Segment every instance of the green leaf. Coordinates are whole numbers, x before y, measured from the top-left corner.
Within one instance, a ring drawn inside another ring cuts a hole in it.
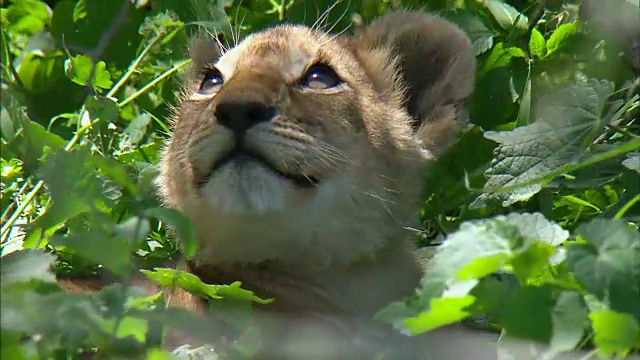
[[[602,219],[597,218],[580,226],[575,232],[589,243],[572,243],[567,249],[567,263],[570,270],[574,272],[577,281],[590,292],[602,300],[608,298],[612,311],[635,311],[640,317],[640,310],[637,306],[640,301],[640,234],[634,229],[623,221]]]
[[[455,11],[455,12],[444,13],[444,17],[459,26],[468,36],[473,46],[475,55],[479,55],[490,49],[493,45],[493,34],[479,18],[468,12],[464,11]]]
[[[39,249],[25,249],[16,251],[0,257],[0,286],[7,287],[16,283],[34,280],[52,283],[56,281],[54,274],[51,271],[51,266],[56,258],[53,255],[46,253]]]
[[[636,152],[632,153],[628,153],[626,158],[622,163],[622,165],[640,174],[640,153]]]
[[[516,123],[516,127],[526,126],[530,124],[531,106],[531,66],[529,63],[529,70],[528,68],[527,78],[523,92],[520,102],[520,106]]]
[[[64,66],[64,59],[61,52],[53,52],[48,54],[44,54],[40,51],[35,51],[26,54],[19,67],[18,72],[19,77],[25,89],[35,93],[40,93],[45,92],[61,77]]]
[[[521,13],[510,5],[499,0],[484,0],[484,4],[495,19],[502,28],[507,31],[511,31],[515,30],[522,31],[526,31],[528,27],[528,20],[527,16]]]
[[[73,21],[74,23],[79,21],[79,20],[83,19],[87,16],[86,5],[85,0],[79,0],[75,5],[73,11]]]
[[[212,285],[202,282],[197,276],[187,272],[173,269],[163,268],[154,268],[154,271],[140,270],[143,274],[163,287],[178,287],[183,289],[198,296],[205,296],[214,299],[218,299],[229,298],[237,300],[252,302],[257,302],[263,304],[269,303],[271,300],[264,300],[256,296],[250,291],[242,289],[240,282],[235,282],[229,285]]]
[[[131,259],[134,246],[129,240],[115,234],[107,232],[106,229],[95,228],[91,230],[82,229],[67,236],[53,235],[48,242],[56,246],[63,246],[94,264],[99,264],[118,275],[125,276],[129,273],[132,267]]]
[[[431,311],[422,313],[416,317],[405,320],[405,327],[414,335],[419,334],[451,324],[458,322],[468,317],[471,313],[464,310],[474,303],[475,299],[472,295],[468,295],[460,298],[435,298],[431,300],[430,305]]]
[[[99,119],[104,123],[115,122],[119,116],[119,109],[117,103],[112,99],[102,96],[88,96],[85,102],[85,108],[86,108],[88,117],[81,119],[81,125],[87,125],[91,121]]]
[[[599,131],[605,123],[603,112],[608,98],[613,91],[613,84],[607,81],[591,80],[587,83],[575,83],[562,86],[547,94],[539,101],[534,122],[530,125],[517,128],[511,131],[493,132],[485,132],[486,137],[500,144],[494,153],[494,160],[485,174],[487,178],[484,192],[471,204],[471,208],[479,208],[498,201],[505,207],[520,201],[525,201],[542,189],[543,184],[551,180],[545,177],[569,163],[578,161]]]
[[[543,57],[548,57],[560,49],[567,44],[572,37],[576,34],[577,30],[577,25],[576,21],[571,23],[565,24],[560,25],[551,35],[546,43],[546,55]]]
[[[76,215],[87,211],[94,207],[110,203],[104,193],[103,183],[96,176],[96,170],[91,161],[91,156],[85,149],[69,151],[59,150],[50,155],[39,172],[39,176],[44,182],[53,202],[52,206],[48,208],[46,212],[33,223],[32,227],[48,229]]]
[[[552,310],[550,305],[552,300],[552,288],[549,286],[543,286],[539,287],[527,286],[519,289],[507,300],[500,317],[500,322],[504,329],[509,335],[538,341],[546,343],[551,339],[553,329],[552,320]]]
[[[114,84],[111,80],[109,72],[106,69],[106,65],[104,61],[100,61],[94,66],[93,60],[89,56],[83,55],[77,55],[66,60],[64,64],[65,68],[65,73],[73,82],[83,86],[90,85],[97,89],[105,89],[109,88]]]
[[[137,341],[144,344],[149,327],[148,321],[138,318],[130,316],[126,316],[119,320],[115,335],[118,338],[125,338],[129,336],[133,337]],[[104,330],[108,332],[112,332],[118,320],[114,319],[111,319],[103,323]]]
[[[482,278],[513,263],[518,272],[527,276],[537,275],[542,269],[548,267],[552,253],[548,249],[563,243],[568,237],[568,233],[556,224],[545,219],[541,214],[515,213],[505,216],[498,216],[491,219],[464,222],[457,231],[448,236],[428,265],[420,286],[419,295],[407,302],[395,302],[375,316],[379,319],[390,323],[405,331],[404,319],[420,317],[427,319],[434,317],[438,319],[441,314],[428,314],[437,310],[430,308],[431,299],[441,297],[445,300],[449,298],[463,298],[470,293]],[[524,258],[527,251],[541,258],[528,262]],[[454,314],[460,315],[460,311]]]
[[[198,245],[191,221],[189,218],[177,210],[163,207],[155,207],[157,208],[146,209],[144,214],[148,217],[156,218],[166,223],[176,230],[180,241],[183,246],[184,257],[189,258],[195,255],[197,251]]]
[[[612,311],[601,311],[592,313],[589,316],[592,321],[594,333],[594,341],[601,355],[612,355],[617,354],[624,357],[632,350],[640,350],[640,327],[638,323],[632,316]]]
[[[531,34],[529,42],[529,53],[533,56],[540,58],[544,57],[546,50],[545,46],[546,44],[544,36],[540,32],[537,28],[533,28]]]
[[[527,57],[523,50],[517,47],[511,47],[505,48],[503,43],[497,43],[491,51],[486,59],[482,68],[481,74],[486,74],[490,70],[501,67],[505,67],[509,65],[512,58],[522,58]]]
[[[550,342],[549,354],[558,354],[562,352],[571,351],[575,349],[583,338],[586,329],[588,325],[587,319],[588,311],[580,294],[573,291],[563,291],[558,297],[552,311],[553,333]]]
[[[50,17],[47,5],[43,2],[38,0],[22,0],[18,1],[13,1],[10,6],[8,6],[5,16],[4,16],[9,23],[8,30],[12,32],[28,35],[34,34],[41,30],[46,25],[50,22]]]

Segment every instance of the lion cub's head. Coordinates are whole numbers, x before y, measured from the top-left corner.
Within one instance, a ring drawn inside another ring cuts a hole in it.
[[[407,12],[388,15],[349,37],[336,37],[303,26],[280,26],[250,36],[226,53],[212,41],[196,41],[192,50],[194,67],[173,121],[174,132],[163,153],[159,182],[162,197],[168,205],[179,208],[192,218],[201,245],[199,260],[214,263],[255,262],[275,259],[320,265],[330,262],[350,262],[372,254],[387,244],[406,236],[404,227],[415,224],[422,185],[421,171],[425,162],[449,143],[465,119],[463,103],[472,90],[475,69],[473,54],[466,36],[454,26],[438,18],[419,13]]]

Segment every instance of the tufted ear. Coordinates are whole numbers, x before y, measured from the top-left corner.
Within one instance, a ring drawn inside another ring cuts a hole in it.
[[[350,40],[352,46],[373,80],[383,90],[392,94],[399,94],[408,113],[413,117],[415,133],[425,148],[436,154],[441,153],[454,142],[457,134],[468,121],[467,100],[473,90],[475,79],[475,57],[470,41],[464,32],[450,22],[433,15],[416,11],[390,13],[357,32]]]
[[[213,63],[217,61],[224,51],[224,39],[222,34],[216,36],[206,35],[198,35],[191,39],[189,46],[189,50],[192,61],[192,68],[200,70],[205,66]]]

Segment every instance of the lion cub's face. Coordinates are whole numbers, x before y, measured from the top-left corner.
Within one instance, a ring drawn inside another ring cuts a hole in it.
[[[311,244],[332,247],[331,253],[344,253],[348,258],[351,248],[362,250],[377,247],[383,240],[368,241],[358,245],[358,237],[368,237],[372,234],[386,236],[401,229],[409,214],[414,212],[420,189],[419,169],[423,159],[430,156],[415,136],[411,117],[403,108],[402,90],[398,85],[394,61],[387,50],[367,49],[364,55],[343,39],[338,40],[305,27],[283,26],[253,35],[218,58],[194,58],[195,72],[187,84],[174,124],[174,133],[163,154],[160,188],[166,202],[186,212],[193,220],[207,260],[218,257],[221,262],[241,257],[246,261],[285,256],[283,252],[295,253],[321,251],[307,248]],[[353,238],[354,244],[345,244],[345,236]]]

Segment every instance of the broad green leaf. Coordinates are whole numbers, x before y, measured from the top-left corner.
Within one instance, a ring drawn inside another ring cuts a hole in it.
[[[118,321],[118,325],[114,334],[118,338],[124,338],[130,336],[139,342],[144,344],[149,327],[148,321],[136,317],[126,316],[119,320],[113,319],[106,321],[102,324],[105,331],[109,332],[113,332],[113,330],[116,325],[116,321]]]
[[[240,282],[235,282],[229,285],[212,285],[202,282],[196,275],[183,271],[165,268],[154,268],[154,271],[140,270],[143,274],[163,287],[178,287],[188,291],[198,296],[205,296],[214,299],[218,299],[229,298],[237,300],[258,302],[264,304],[270,302],[270,300],[264,300],[256,296],[250,291],[242,289]]]
[[[119,113],[119,108],[114,100],[103,96],[90,96],[86,99],[85,106],[89,117],[85,119],[81,119],[82,125],[87,125],[91,121],[98,119],[105,123],[114,122],[118,119]]]
[[[19,67],[18,72],[19,77],[25,89],[35,93],[39,93],[47,91],[61,76],[64,68],[64,59],[61,52],[54,52],[46,54],[34,51],[30,53],[26,54]]]
[[[177,210],[163,207],[157,207],[145,210],[145,216],[156,218],[166,223],[174,229],[175,229],[178,234],[180,242],[183,246],[183,252],[185,257],[189,258],[195,255],[198,247],[198,245],[191,221],[189,218]]]
[[[540,32],[537,28],[533,28],[531,34],[529,42],[529,53],[533,56],[540,58],[544,57],[546,50],[546,44],[544,36]]]
[[[55,259],[53,255],[46,253],[39,249],[25,249],[16,251],[4,256],[0,257],[0,286],[7,287],[15,283],[36,280],[44,282],[56,282],[55,277],[50,268]]]
[[[83,86],[89,85],[97,89],[105,89],[110,88],[113,84],[110,78],[110,74],[106,69],[106,65],[104,61],[100,61],[94,65],[93,61],[89,56],[83,55],[77,55],[66,60],[64,64],[66,74],[73,82]]]
[[[541,190],[542,185],[552,180],[545,177],[569,163],[578,162],[593,139],[604,125],[603,114],[608,98],[613,91],[613,84],[607,81],[590,80],[586,83],[571,83],[558,88],[544,96],[538,103],[535,120],[531,125],[517,128],[511,131],[493,132],[486,132],[485,136],[500,144],[494,152],[495,156],[491,166],[485,173],[487,180],[485,191],[471,205],[472,209],[486,206],[491,202],[499,201],[506,207],[520,201],[525,201]]]
[[[140,218],[134,216],[114,226],[114,230],[118,235],[124,239],[129,240],[133,244],[137,243],[144,240],[150,230],[150,225],[148,220],[144,218]]]
[[[592,312],[589,316],[592,321],[594,334],[594,342],[598,348],[598,352],[603,355],[612,355],[617,354],[621,356],[625,356],[632,350],[640,350],[640,325],[631,315],[609,311]]]
[[[553,330],[552,319],[552,288],[547,285],[539,287],[528,286],[520,288],[511,296],[507,300],[501,313],[500,319],[500,323],[508,334],[512,336],[535,340],[546,343],[551,339]]]
[[[588,314],[586,306],[579,293],[572,291],[563,291],[558,297],[552,310],[553,334],[550,341],[550,345],[549,354],[558,354],[562,352],[571,351],[575,349],[583,338],[586,329],[588,325]]]
[[[591,293],[601,299],[607,298],[613,311],[636,311],[640,316],[640,311],[637,305],[640,301],[640,234],[634,229],[623,221],[596,218],[588,223],[581,225],[576,231],[577,235],[585,239],[588,243],[579,243],[571,244],[567,250],[567,263],[570,270],[574,272],[577,281]]]
[[[500,0],[484,0],[484,4],[488,9],[500,26],[505,30],[510,31],[515,30],[522,31],[526,31],[528,27],[528,20],[527,16],[521,13],[516,9],[510,5]]]
[[[627,158],[622,162],[622,165],[640,174],[640,153],[636,152],[632,153],[627,154]]]
[[[133,145],[138,144],[143,138],[151,121],[151,117],[148,113],[143,113],[138,116],[133,120],[129,124],[124,130],[124,134],[128,135],[130,143]]]
[[[93,263],[102,265],[107,269],[118,275],[123,276],[128,275],[132,268],[132,264],[131,260],[134,247],[129,240],[100,228],[95,228],[91,230],[82,229],[67,236],[53,235],[48,242],[56,246],[62,246]]]
[[[464,222],[457,231],[448,236],[428,265],[420,286],[419,295],[407,302],[395,302],[375,316],[380,319],[404,330],[404,319],[421,316],[440,316],[425,314],[436,310],[430,309],[431,299],[436,298],[462,298],[470,293],[483,277],[512,264],[524,277],[536,275],[549,265],[553,247],[564,242],[569,233],[556,224],[545,219],[541,214],[515,213],[505,216],[498,216],[491,219]],[[529,262],[525,257],[533,255],[541,257]]]
[[[50,15],[45,2],[37,0],[21,0],[17,1],[12,1],[3,17],[8,21],[8,30],[12,32],[28,35],[34,34],[41,30],[46,25],[50,22]]]
[[[464,11],[456,11],[443,14],[446,18],[459,26],[467,34],[471,41],[473,46],[475,55],[479,55],[490,49],[493,45],[493,34],[484,24],[479,18],[468,12]]]
[[[91,162],[91,156],[85,149],[69,151],[59,150],[50,155],[40,171],[39,176],[44,182],[47,190],[52,198],[53,203],[42,216],[38,218],[32,226],[46,229],[56,225],[76,215],[87,211],[96,206],[110,203],[104,193],[103,183],[96,177],[97,173]]]
[[[426,332],[451,324],[458,322],[468,317],[471,314],[465,309],[474,303],[475,299],[472,295],[468,295],[460,298],[435,298],[431,300],[430,305],[431,311],[422,313],[416,317],[405,320],[405,327],[414,335]]]
[[[482,68],[481,74],[486,74],[490,70],[496,68],[509,66],[512,58],[522,58],[527,57],[523,50],[517,47],[509,47],[505,48],[503,43],[497,43],[491,51],[486,59]]]
[[[575,35],[577,31],[577,22],[572,22],[574,23],[563,24],[558,27],[551,35],[546,43],[546,53],[545,57],[549,56],[556,52],[568,43],[569,39]]]

